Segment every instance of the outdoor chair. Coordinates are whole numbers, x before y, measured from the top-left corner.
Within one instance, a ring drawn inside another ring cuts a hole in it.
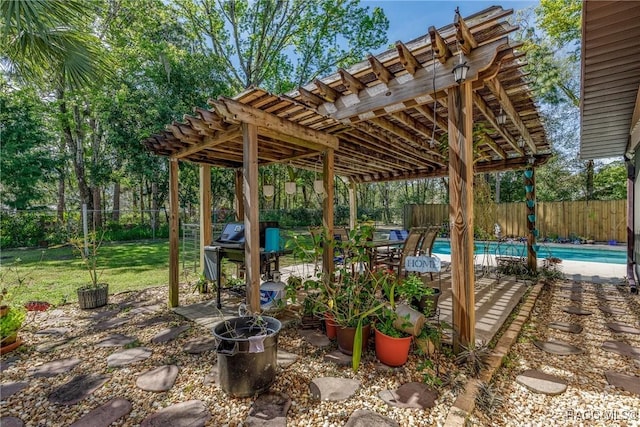
[[[419,255],[426,255],[431,256],[432,254],[434,244],[440,230],[440,226],[429,226],[424,233],[424,236],[421,242],[418,252]],[[429,273],[432,281],[433,279],[433,273]]]
[[[405,274],[404,263],[407,256],[414,256],[418,254],[421,247],[422,241],[427,229],[425,228],[417,228],[415,227],[410,229],[410,230],[397,260],[393,259],[379,262],[376,266],[384,266],[397,272],[398,278],[402,278]]]
[[[375,256],[374,265],[385,261],[392,260],[399,257],[400,253],[400,249],[398,242],[404,242],[408,236],[408,230],[391,230],[388,237],[389,246],[384,246],[376,248],[375,252]],[[394,245],[394,241],[396,244]]]

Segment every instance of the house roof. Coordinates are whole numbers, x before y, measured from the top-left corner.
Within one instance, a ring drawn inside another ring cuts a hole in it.
[[[258,125],[258,164],[286,163],[296,167],[321,170],[320,153],[328,147],[335,148],[335,173],[356,182],[369,182],[445,176],[448,172],[448,150],[446,139],[448,128],[447,92],[456,84],[451,71],[460,61],[458,53],[463,51],[473,85],[474,163],[476,172],[522,168],[531,162],[542,163],[550,156],[550,149],[543,125],[523,71],[523,55],[507,36],[517,29],[504,19],[514,11],[495,6],[463,19],[457,14],[454,24],[438,29],[431,27],[429,33],[407,43],[397,42],[396,47],[330,76],[316,80],[290,93],[277,95],[258,88],[251,88],[234,97],[209,100],[210,109],[195,109],[193,115],[185,115],[183,122],[173,122],[166,130],[143,141],[148,148],[157,154],[193,162],[240,169],[243,163],[242,122]],[[508,117],[505,124],[498,124],[499,114]]]
[[[640,78],[640,1],[594,1],[590,0],[583,3],[583,15],[581,121],[581,141],[580,158],[585,159],[596,159],[623,155],[631,150],[630,137],[632,132],[640,133],[640,100],[639,96]],[[636,135],[635,140],[636,145],[640,136]]]

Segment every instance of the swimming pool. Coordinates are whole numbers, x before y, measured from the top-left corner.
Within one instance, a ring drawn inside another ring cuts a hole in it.
[[[591,247],[587,245],[583,245],[565,244],[561,245],[555,244],[541,244],[538,253],[538,258],[546,258],[551,256],[559,258],[563,260],[589,262],[593,262],[617,264],[625,264],[627,259],[625,248],[616,247],[606,248]],[[519,242],[475,242],[475,253],[479,255],[483,253],[485,244],[489,246],[487,252],[491,255],[526,256],[526,244]],[[434,245],[433,253],[451,255],[450,241],[446,239],[437,239]]]

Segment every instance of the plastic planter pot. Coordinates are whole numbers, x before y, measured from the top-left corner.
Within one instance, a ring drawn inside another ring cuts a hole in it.
[[[537,238],[539,236],[539,232],[538,229],[533,229],[532,232],[533,236]]]
[[[534,186],[532,185],[525,185],[525,189],[527,193],[529,193],[533,192]]]
[[[404,365],[407,361],[412,339],[411,336],[401,338],[397,338],[386,335],[374,328],[375,336],[375,341],[376,355],[380,362],[386,365],[395,367]]]
[[[536,215],[531,214],[527,216],[529,217],[528,218],[529,222],[534,223],[536,219]]]
[[[528,179],[532,178],[533,174],[533,170],[532,170],[529,169],[524,171],[524,176]]]
[[[526,201],[527,207],[529,208],[533,208],[535,205],[535,201],[531,199],[530,199]]]
[[[219,323],[213,330],[213,335],[219,340],[217,351],[219,383],[223,391],[234,397],[247,397],[267,391],[275,379],[277,366],[277,342],[281,324],[279,320],[266,316],[260,316],[262,324],[256,325],[257,317],[237,317]]]

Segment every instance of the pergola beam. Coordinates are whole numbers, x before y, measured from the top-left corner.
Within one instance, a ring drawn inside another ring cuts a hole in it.
[[[205,149],[214,147],[228,141],[238,139],[243,135],[240,127],[235,127],[225,131],[220,131],[213,137],[206,137],[200,142],[194,144],[176,153],[171,157],[180,159]]]
[[[504,111],[516,127],[524,141],[528,146],[532,154],[537,154],[537,148],[526,126],[521,119],[519,114],[512,102],[506,91],[498,79],[494,78],[487,81],[485,84],[497,99],[502,107]]]
[[[326,133],[315,130],[264,111],[228,98],[221,98],[217,100],[210,99],[208,102],[220,114],[227,120],[234,122],[240,122],[254,125],[260,128],[257,130],[264,135],[267,131],[273,135],[278,135],[278,138],[287,137],[293,137],[289,142],[308,148],[320,151],[330,148],[334,150],[338,148],[338,137]]]
[[[383,83],[360,91],[356,99],[350,96],[343,96],[333,103],[328,103],[318,106],[318,112],[340,121],[364,115],[368,115],[377,110],[404,103],[415,104],[416,94],[423,94],[420,104],[432,101],[432,96],[425,94],[425,88],[433,88],[434,72],[431,67],[425,67],[417,70],[412,79],[404,79],[394,78],[387,83]],[[493,42],[474,49],[466,58],[467,63],[470,67],[467,78],[472,81],[477,74],[491,65],[499,52],[498,48],[508,43],[506,39],[499,39]],[[451,71],[455,62],[451,60],[442,65],[435,66],[435,90],[429,90],[430,93],[437,93],[455,85]]]
[[[412,52],[407,48],[405,44],[400,41],[396,41],[396,48],[398,52],[398,56],[400,61],[407,72],[413,76],[418,69],[422,68],[422,66]]]

